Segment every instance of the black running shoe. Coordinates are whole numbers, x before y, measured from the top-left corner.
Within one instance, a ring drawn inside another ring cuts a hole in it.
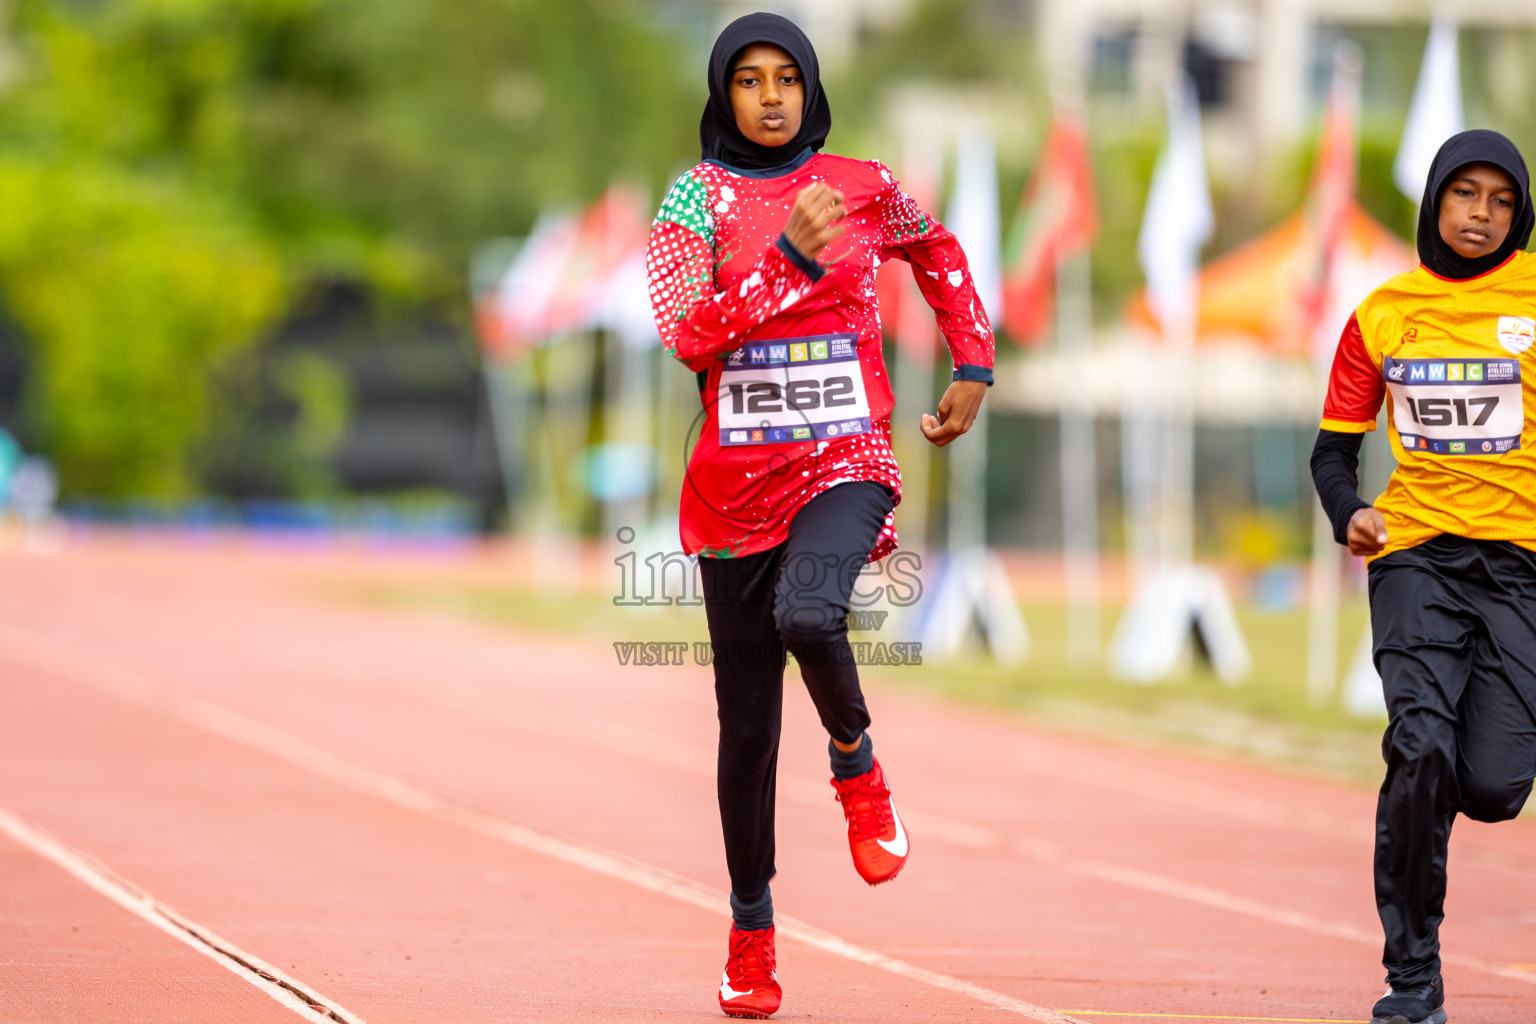
[[[1437,975],[1430,984],[1414,988],[1393,988],[1374,1005],[1371,1024],[1446,1024],[1447,1016],[1444,1010],[1444,989],[1442,979]]]

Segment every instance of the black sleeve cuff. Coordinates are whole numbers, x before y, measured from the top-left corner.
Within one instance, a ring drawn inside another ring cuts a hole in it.
[[[1310,461],[1313,478],[1324,511],[1330,521],[1335,541],[1340,544],[1346,544],[1349,523],[1355,513],[1371,505],[1358,496],[1358,470],[1359,454],[1363,441],[1363,434],[1340,432],[1320,429]]]
[[[952,381],[978,381],[986,383],[990,388],[994,383],[993,368],[972,364],[959,364],[952,372]]]
[[[781,233],[775,241],[775,245],[784,256],[795,266],[808,276],[813,283],[818,282],[825,273],[825,269],[815,262],[805,256]]]

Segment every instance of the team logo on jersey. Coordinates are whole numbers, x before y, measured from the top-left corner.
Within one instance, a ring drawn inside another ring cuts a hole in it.
[[[1536,319],[1516,316],[1499,316],[1496,336],[1506,350],[1516,355],[1521,355],[1536,342]]]

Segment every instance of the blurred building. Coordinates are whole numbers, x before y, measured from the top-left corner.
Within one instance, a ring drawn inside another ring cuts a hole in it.
[[[1195,80],[1205,114],[1212,159],[1240,172],[1260,173],[1275,155],[1302,135],[1321,95],[1332,43],[1343,31],[1400,28],[1421,30],[1439,9],[1453,14],[1465,28],[1536,26],[1536,5],[1498,0],[1465,0],[1448,6],[1425,0],[1038,0],[1039,51],[1048,76],[1070,88],[1084,87],[1100,97],[1119,95],[1132,105],[1161,104],[1164,86],[1181,65]],[[1530,54],[1497,50],[1491,63],[1525,65]],[[1373,98],[1406,111],[1407,94]],[[1417,70],[1417,53],[1407,45],[1403,56],[1411,56],[1409,72]],[[1368,84],[1365,100],[1369,110],[1373,96]]]
[[[819,59],[826,63],[835,63],[849,54],[855,45],[860,31],[866,27],[882,27],[900,22],[920,0],[783,0],[767,3],[750,0],[660,0],[661,20],[691,36],[696,46],[706,52],[721,28],[736,17],[759,11],[778,13],[796,22],[816,44]]]

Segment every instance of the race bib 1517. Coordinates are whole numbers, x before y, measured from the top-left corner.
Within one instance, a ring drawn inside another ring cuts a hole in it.
[[[1404,449],[1436,455],[1497,455],[1519,448],[1524,419],[1520,363],[1511,359],[1399,359],[1385,358],[1382,375],[1393,400],[1393,422]]]
[[[838,334],[753,342],[728,354],[719,382],[717,406],[721,445],[796,443],[860,434],[870,430],[869,410],[857,350],[857,334]]]

